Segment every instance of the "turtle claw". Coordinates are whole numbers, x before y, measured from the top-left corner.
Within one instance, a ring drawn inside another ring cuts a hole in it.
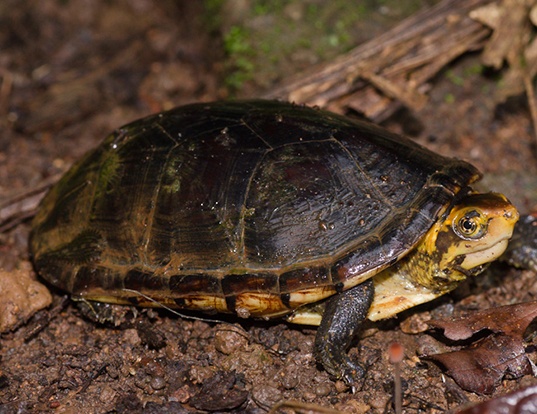
[[[330,353],[329,346],[322,349],[316,348],[316,355],[319,362],[328,373],[336,379],[341,380],[355,393],[361,389],[365,375],[365,370],[358,364],[354,362],[348,357],[346,355],[338,354],[342,357],[338,357],[335,355]]]
[[[353,362],[348,358],[346,362],[342,369],[342,373],[340,377],[345,383],[346,385],[350,387],[353,394],[360,390],[362,388],[365,372],[363,368],[359,365]]]

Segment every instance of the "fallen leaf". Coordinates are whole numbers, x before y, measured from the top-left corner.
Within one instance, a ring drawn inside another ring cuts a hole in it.
[[[517,378],[534,372],[535,365],[526,356],[523,335],[530,324],[537,316],[537,301],[524,303],[476,312],[469,316],[449,321],[428,321],[429,326],[443,330],[445,337],[453,341],[467,340],[481,333],[476,342],[468,348],[447,353],[432,355],[424,356],[445,366],[447,372],[463,389],[481,394],[487,394],[492,393],[504,377]]]
[[[454,414],[516,414],[537,413],[537,386],[533,385],[484,402],[457,410]]]
[[[506,306],[499,307],[475,312],[468,316],[463,317],[447,321],[437,320],[429,321],[428,324],[435,328],[443,329],[446,337],[454,341],[467,339],[479,332],[487,329],[494,332],[516,335],[522,340],[522,336],[529,325],[537,316],[537,301],[529,302]]]
[[[504,376],[508,375],[515,379],[532,373],[532,367],[525,354],[524,347],[515,339],[505,335],[491,335],[482,341],[475,347],[447,353],[428,356],[428,358],[440,363],[447,368],[447,374],[452,377],[459,386],[465,390],[481,394],[491,394],[501,382]]]
[[[533,33],[532,21],[535,17],[536,0],[501,0],[476,9],[470,13],[470,17],[493,29],[493,33],[486,44],[481,57],[484,64],[498,70],[507,62],[508,67],[497,93],[497,101],[503,101],[509,97],[521,94],[525,90],[524,81],[525,77],[533,78],[537,70],[537,61],[532,53]]]

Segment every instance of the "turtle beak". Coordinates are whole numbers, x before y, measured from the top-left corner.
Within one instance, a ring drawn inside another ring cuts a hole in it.
[[[478,268],[483,265],[491,262],[495,260],[501,256],[506,249],[508,245],[508,239],[505,239],[486,249],[480,251],[476,251],[470,254],[465,255],[464,261],[458,266],[455,267],[461,270],[464,274],[465,269],[469,270],[473,269]],[[471,274],[472,272],[466,273]]]

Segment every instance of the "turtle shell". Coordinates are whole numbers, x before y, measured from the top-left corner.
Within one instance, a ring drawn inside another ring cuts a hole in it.
[[[412,249],[459,192],[480,176],[477,170],[466,162],[440,156],[403,137],[391,133],[369,122],[351,119],[320,110],[281,102],[256,100],[188,105],[138,120],[114,131],[100,146],[77,163],[46,196],[32,226],[31,249],[38,272],[51,283],[79,297],[107,302],[151,305],[153,300],[172,307],[211,311],[236,312],[242,316],[278,316],[356,285],[394,263]]]

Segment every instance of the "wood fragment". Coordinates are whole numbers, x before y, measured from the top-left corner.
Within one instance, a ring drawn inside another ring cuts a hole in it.
[[[0,233],[3,233],[13,228],[22,222],[32,217],[35,213],[41,200],[52,185],[58,181],[61,175],[57,174],[44,180],[35,187],[20,194],[18,194],[8,198],[0,203]]]
[[[0,89],[0,116],[4,117],[8,112],[9,104],[9,100],[13,87],[13,77],[11,73],[5,70],[1,72]]]
[[[532,80],[527,74],[524,78],[524,82],[525,86],[528,105],[530,112],[532,120],[533,130],[535,142],[537,143],[537,105],[535,101],[535,93]]]
[[[444,0],[435,6],[411,16],[386,33],[359,46],[331,62],[318,65],[296,76],[265,94],[265,98],[282,99],[319,106],[338,112],[345,112],[349,108],[362,113],[369,118],[376,121],[384,119],[400,107],[402,102],[412,109],[418,109],[426,103],[427,82],[449,63],[465,52],[478,50],[484,47],[484,42],[492,30],[469,17],[469,12],[491,2],[484,0]]]

